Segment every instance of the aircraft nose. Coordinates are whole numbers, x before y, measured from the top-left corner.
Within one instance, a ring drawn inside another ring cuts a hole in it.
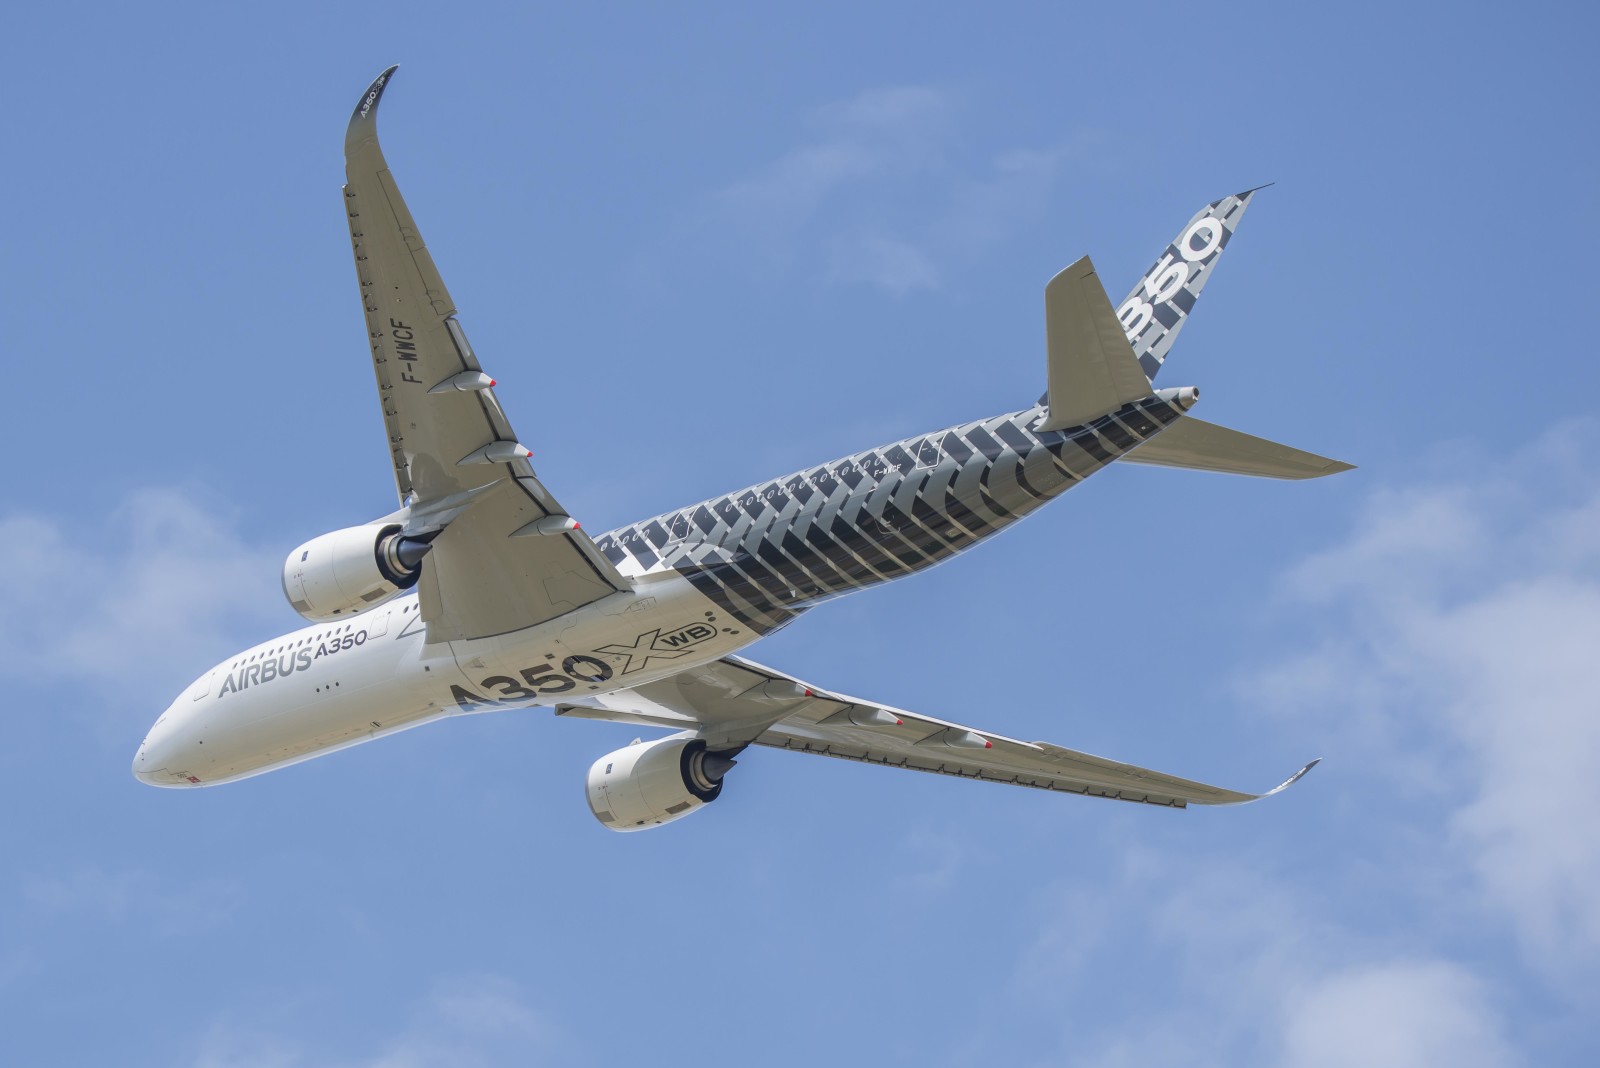
[[[142,743],[133,760],[131,770],[134,777],[142,782],[149,782],[149,773],[146,769],[146,755],[145,748]]]
[[[144,783],[155,786],[168,787],[188,786],[198,782],[174,767],[175,760],[179,747],[174,736],[175,732],[164,722],[168,717],[164,714],[152,728],[140,745],[133,758],[131,770],[135,778]]]
[[[154,785],[157,784],[153,772],[154,766],[151,762],[148,738],[142,741],[132,761],[132,773],[139,781]]]

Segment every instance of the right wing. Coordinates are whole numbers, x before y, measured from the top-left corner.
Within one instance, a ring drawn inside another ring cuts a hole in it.
[[[629,586],[538,479],[455,316],[456,309],[389,170],[376,133],[377,106],[395,68],[388,69],[364,93],[351,118],[345,142],[347,180],[344,196],[372,356],[398,491],[413,516],[448,513],[451,518],[425,558],[418,590],[429,642],[484,637],[534,626]]]
[[[1274,789],[1258,794],[1234,791],[1041,742],[1027,742],[828,691],[740,657],[729,657],[629,690],[614,691],[587,699],[583,705],[557,705],[557,714],[695,731],[712,749],[731,749],[750,744],[952,776],[1170,807],[1242,804],[1280,792],[1316,765],[1314,760]]]

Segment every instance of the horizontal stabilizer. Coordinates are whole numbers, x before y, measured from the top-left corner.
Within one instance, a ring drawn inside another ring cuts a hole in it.
[[[1353,465],[1262,439],[1186,416],[1121,458],[1126,462],[1281,479],[1309,479],[1353,469]]]
[[[1149,396],[1152,390],[1089,258],[1085,256],[1055,276],[1045,289],[1048,363],[1048,413],[1039,430],[1058,430],[1081,425],[1127,403]]]

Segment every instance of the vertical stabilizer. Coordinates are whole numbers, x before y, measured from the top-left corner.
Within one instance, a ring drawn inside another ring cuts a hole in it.
[[[1260,187],[1213,202],[1196,214],[1151,267],[1132,291],[1115,310],[1144,374],[1152,381],[1160,371],[1175,339],[1255,193]]]

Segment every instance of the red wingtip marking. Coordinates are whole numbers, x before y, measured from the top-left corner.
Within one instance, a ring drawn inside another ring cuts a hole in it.
[[[809,698],[815,696],[814,692],[808,688],[804,688],[803,691],[804,696]]]
[[[984,746],[986,749],[990,749],[993,747],[991,742],[985,739]]]
[[[581,523],[574,521],[573,525],[573,529],[577,530],[581,529]]]
[[[491,378],[489,382],[489,386],[492,387],[497,384],[497,380]]]
[[[897,726],[903,725],[903,720],[897,717],[895,722]]]

